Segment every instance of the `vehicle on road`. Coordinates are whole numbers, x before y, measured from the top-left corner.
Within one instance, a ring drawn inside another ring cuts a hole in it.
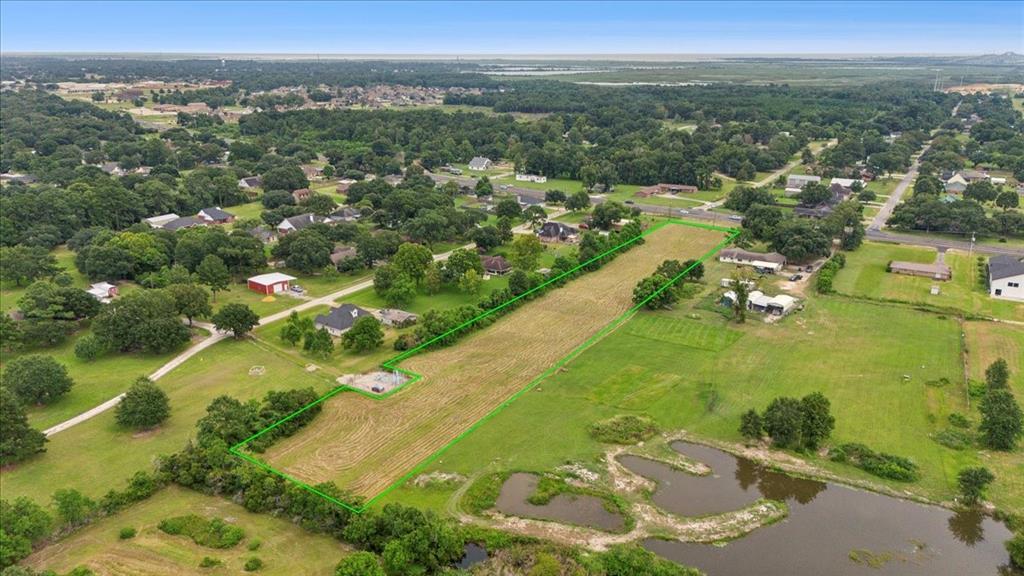
[[[803,275],[801,274],[794,274],[789,277],[789,281],[795,282],[803,279]]]

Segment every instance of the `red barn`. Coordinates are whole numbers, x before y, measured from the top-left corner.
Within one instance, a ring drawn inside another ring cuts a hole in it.
[[[247,284],[249,289],[264,294],[272,294],[288,291],[291,281],[296,280],[296,277],[281,273],[275,272],[260,275],[248,278]]]

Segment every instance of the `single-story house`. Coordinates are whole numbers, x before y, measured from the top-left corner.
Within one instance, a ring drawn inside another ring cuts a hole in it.
[[[529,196],[521,195],[517,195],[517,200],[521,207],[537,206],[541,206],[546,202],[541,198],[537,198]]]
[[[360,210],[352,207],[344,206],[329,215],[328,220],[331,222],[356,222],[362,215]]]
[[[483,256],[481,259],[481,263],[486,273],[493,275],[503,275],[511,271],[512,268],[509,262],[502,256]]]
[[[355,247],[347,246],[336,246],[329,258],[336,267],[342,262],[350,258],[353,258],[357,256],[357,250]]]
[[[278,234],[286,234],[290,232],[303,229],[313,224],[326,222],[325,218],[312,213],[307,213],[284,219],[278,224],[277,228]]]
[[[1007,179],[1004,177],[991,177],[989,180],[991,184],[998,186],[1000,185],[1004,185],[1007,183]]]
[[[820,183],[821,177],[812,175],[790,174],[787,179],[786,184],[786,188],[798,188],[802,189],[806,184],[813,183]]]
[[[119,294],[117,286],[106,282],[99,282],[91,285],[87,292],[101,302],[108,302]]]
[[[199,219],[192,217],[181,217],[165,223],[162,227],[162,229],[174,232],[174,231],[191,228],[199,226],[206,226],[205,222]]]
[[[317,329],[324,329],[333,336],[340,336],[350,329],[358,318],[373,315],[369,312],[352,304],[345,303],[338,307],[332,307],[327,315],[317,315],[314,320],[314,327]]]
[[[203,208],[197,215],[198,218],[208,223],[217,224],[224,224],[232,222],[235,220],[235,216],[219,207]]]
[[[301,169],[306,178],[311,180],[320,178],[323,174],[323,169],[319,167],[312,165],[301,165]]]
[[[985,172],[971,169],[966,169],[960,172],[960,174],[968,183],[985,180],[989,179],[989,175]]]
[[[493,162],[489,158],[477,156],[477,157],[472,158],[467,167],[472,171],[483,171],[492,168]]]
[[[998,255],[990,258],[988,268],[990,296],[995,297],[1020,301],[1024,301],[1024,263],[1021,259],[1006,255]]]
[[[763,313],[779,316],[784,316],[795,310],[799,301],[795,298],[786,294],[781,294],[774,296],[769,296],[758,290],[754,290],[748,293],[747,300],[747,309],[754,312]],[[725,306],[731,306],[735,303],[737,296],[734,290],[729,290],[723,294],[719,304]]]
[[[392,186],[396,186],[404,181],[404,176],[395,174],[390,174],[383,177],[383,180],[387,183]]]
[[[944,188],[946,192],[955,193],[963,193],[966,189],[968,182],[961,173],[956,173],[944,182]]]
[[[931,278],[932,279],[946,281],[950,280],[952,276],[951,268],[945,264],[939,263],[924,263],[901,261],[891,261],[888,266],[889,273],[900,274]]]
[[[292,194],[294,200],[296,204],[298,204],[308,199],[313,195],[313,191],[308,188],[302,188],[293,191]]]
[[[380,322],[386,326],[398,328],[402,328],[412,325],[418,320],[418,316],[410,312],[397,309],[389,309],[385,308],[379,310],[374,314]]]
[[[776,273],[780,272],[787,263],[787,258],[783,255],[775,252],[765,253],[761,253],[753,252],[737,248],[728,248],[720,251],[718,258],[720,262],[731,263],[746,266],[750,266],[760,270]]]
[[[275,233],[271,230],[263,225],[259,225],[248,230],[247,233],[251,236],[259,240],[264,243],[271,243],[275,238]]]
[[[290,282],[297,279],[292,276],[277,272],[258,275],[248,278],[247,285],[249,289],[259,293],[270,294],[285,292],[290,288]]]
[[[443,167],[442,166],[441,170],[450,174],[455,175],[461,175],[464,173],[461,169],[448,165],[447,165]]]
[[[123,176],[126,172],[115,162],[106,162],[99,166],[102,171],[110,175],[115,176]]]
[[[169,213],[152,217],[146,218],[143,221],[153,228],[162,228],[169,222],[179,219],[181,217],[174,213]]]
[[[537,233],[539,238],[543,242],[574,242],[578,240],[579,230],[561,222],[546,221]]]
[[[865,185],[864,181],[860,179],[844,178],[832,178],[830,184],[833,185],[838,184],[844,188],[853,189],[854,184],[858,183],[862,186]]]
[[[515,181],[525,181],[537,183],[547,183],[547,177],[542,175],[529,174],[523,173],[515,173]]]
[[[338,181],[336,188],[336,192],[343,194],[346,194],[350,187],[357,182],[356,180],[347,178],[345,178]]]
[[[798,206],[793,208],[793,212],[796,216],[808,218],[822,219],[828,216],[833,210],[833,206],[828,204],[824,204],[812,207]]]
[[[635,196],[642,197],[646,197],[654,195],[670,194],[675,195],[682,193],[695,193],[699,191],[698,187],[690,185],[665,183],[659,183],[654,185],[642,188],[635,193]]]
[[[257,176],[252,176],[250,177],[242,178],[238,181],[238,185],[240,188],[247,189],[256,188],[262,186],[262,181],[261,177]]]

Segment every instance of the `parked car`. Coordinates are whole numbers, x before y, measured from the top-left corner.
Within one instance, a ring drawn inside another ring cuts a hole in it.
[[[624,204],[630,205],[635,204],[635,202],[631,200],[626,200],[625,199]]]
[[[736,221],[742,221],[743,217],[739,215],[730,215],[727,217],[729,220]]]
[[[304,293],[304,289],[299,285],[297,284],[291,284],[289,290],[295,293],[300,294]]]
[[[795,282],[800,280],[804,277],[803,276],[802,274],[795,274],[789,277],[789,281]]]

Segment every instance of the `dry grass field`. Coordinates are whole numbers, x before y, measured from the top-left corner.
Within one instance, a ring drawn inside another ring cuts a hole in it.
[[[723,233],[676,225],[665,227],[647,236],[647,241],[600,269],[521,307],[491,327],[474,334],[454,346],[404,360],[402,367],[422,374],[424,378],[382,401],[351,393],[341,393],[325,403],[323,413],[300,434],[280,441],[262,457],[272,466],[308,483],[331,481],[363,497],[373,497],[473,425],[632,306],[631,295],[637,280],[651,273],[663,259],[684,260],[703,256],[724,238]],[[543,394],[542,386],[530,392]]]

